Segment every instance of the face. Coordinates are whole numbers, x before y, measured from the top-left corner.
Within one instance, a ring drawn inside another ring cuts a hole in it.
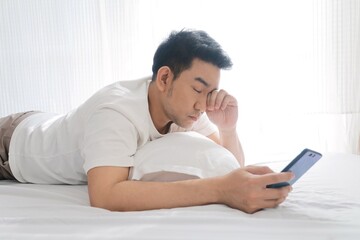
[[[190,128],[206,110],[207,95],[218,88],[220,77],[220,69],[213,64],[202,61],[198,59],[194,59],[191,68],[184,71],[173,81],[171,83],[165,94],[164,109],[166,116],[173,122],[179,126],[185,128]]]

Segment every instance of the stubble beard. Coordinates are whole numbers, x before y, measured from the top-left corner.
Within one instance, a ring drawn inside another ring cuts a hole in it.
[[[192,124],[187,124],[187,127],[180,118],[175,115],[173,111],[166,111],[167,116],[170,120],[171,122],[176,124],[178,126],[185,129],[189,129],[194,125]],[[172,83],[167,93],[167,97],[170,98],[172,97],[173,93],[173,83]],[[167,110],[169,110],[168,108]]]

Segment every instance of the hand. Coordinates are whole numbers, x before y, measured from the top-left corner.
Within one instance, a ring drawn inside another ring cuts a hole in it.
[[[275,173],[267,167],[248,166],[244,168],[238,169],[224,176],[223,177],[223,181],[221,197],[220,203],[221,202],[233,208],[239,209],[247,213],[253,213],[265,208],[272,208],[277,206],[285,200],[292,188],[291,186],[288,186],[276,189],[265,188],[269,184],[288,181],[292,179],[293,175],[292,173]]]
[[[226,91],[222,90],[210,92],[207,98],[207,108],[206,112],[211,122],[214,123],[218,127],[219,131],[230,131],[235,130],[238,117],[238,111],[237,100],[233,96],[229,95]]]

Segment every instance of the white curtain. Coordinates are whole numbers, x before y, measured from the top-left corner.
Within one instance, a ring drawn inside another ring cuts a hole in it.
[[[314,23],[314,61],[315,77],[314,82],[317,86],[317,94],[319,97],[314,105],[322,116],[324,123],[320,129],[321,138],[323,138],[327,149],[337,149],[340,151],[356,153],[360,154],[360,1],[356,0],[336,1],[314,1],[314,11],[316,15]]]
[[[360,2],[356,0],[272,0],[235,1],[227,0],[184,0],[180,1],[164,0],[27,0],[0,0],[0,117],[13,112],[33,109],[64,113],[77,106],[98,89],[114,81],[139,78],[150,74],[153,54],[161,40],[173,30],[192,28],[205,30],[219,42],[234,60],[233,70],[223,72],[222,86],[238,98],[240,115],[238,131],[249,163],[260,161],[289,158],[305,147],[324,152],[339,152],[360,153]]]

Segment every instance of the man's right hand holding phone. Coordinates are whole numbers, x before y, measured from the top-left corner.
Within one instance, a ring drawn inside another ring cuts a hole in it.
[[[272,208],[276,207],[284,201],[293,188],[291,186],[287,186],[275,189],[267,188],[267,185],[280,182],[289,182],[294,176],[294,174],[290,172],[274,173],[269,167],[263,166],[248,166],[236,170],[224,176],[220,177],[220,195],[219,203],[222,203],[234,208],[241,210],[247,213],[254,213],[265,208]]]

